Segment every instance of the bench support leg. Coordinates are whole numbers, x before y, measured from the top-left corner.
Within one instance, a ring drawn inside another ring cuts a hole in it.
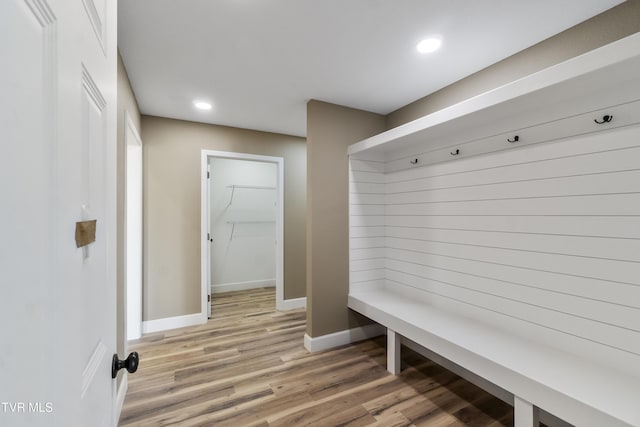
[[[400,338],[396,332],[390,329],[387,329],[387,369],[390,373],[394,375],[398,375],[401,371],[401,357],[400,359],[401,349]]]
[[[538,408],[531,403],[518,397],[519,396],[514,396],[514,427],[539,427],[539,412]]]

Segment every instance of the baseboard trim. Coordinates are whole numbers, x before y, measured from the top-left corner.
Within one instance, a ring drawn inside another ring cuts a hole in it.
[[[116,393],[115,406],[114,411],[115,411],[114,415],[114,419],[118,425],[121,414],[125,398],[128,388],[128,376],[126,372],[124,372],[120,385]]]
[[[386,329],[377,323],[363,326],[317,337],[311,337],[306,333],[304,337],[304,347],[310,352],[314,352],[326,350],[359,341],[379,336],[385,334]]]
[[[235,282],[219,284],[211,285],[211,292],[212,294],[225,292],[238,291],[258,288],[267,287],[276,287],[276,279],[274,278],[272,279],[257,280],[251,281],[239,282]]]
[[[288,299],[281,301],[277,303],[277,311],[284,311],[303,308],[306,308],[307,297],[299,297],[301,298]]]
[[[192,314],[167,318],[145,321],[142,324],[142,330],[143,334],[150,333],[197,325],[206,323],[207,321],[206,313],[195,313]]]

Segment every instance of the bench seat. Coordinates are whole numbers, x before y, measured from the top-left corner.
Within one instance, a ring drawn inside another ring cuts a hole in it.
[[[383,286],[373,289],[351,291],[348,298],[348,307],[388,328],[388,343],[389,371],[399,370],[400,336],[405,337],[513,394],[514,400],[516,427],[536,425],[536,407],[577,426],[590,427],[640,426],[640,379],[549,346],[517,336],[513,333],[502,331],[472,319],[435,308],[427,303],[393,291]]]

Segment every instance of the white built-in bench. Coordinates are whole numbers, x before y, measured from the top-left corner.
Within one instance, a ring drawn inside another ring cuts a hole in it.
[[[507,394],[515,407],[515,427],[537,426],[539,413],[549,425],[556,419],[581,427],[640,426],[640,33],[350,146],[350,273],[348,307],[387,328],[389,372],[399,374],[401,344],[416,346]]]
[[[366,291],[351,293],[348,307],[387,327],[387,363],[389,372],[397,375],[400,371],[400,351],[401,337],[406,337],[513,394],[516,427],[535,426],[538,418],[537,408],[541,408],[550,413],[577,426],[588,427],[640,426],[640,381],[622,372],[580,359],[571,354],[486,326],[474,320],[433,308],[419,300],[419,296],[402,295],[395,291],[380,288]]]

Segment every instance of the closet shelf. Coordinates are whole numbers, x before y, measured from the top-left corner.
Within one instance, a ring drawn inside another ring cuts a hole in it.
[[[277,221],[273,220],[265,220],[257,221],[237,220],[227,220],[229,221],[225,221],[229,224],[250,224],[269,223],[274,223]]]
[[[251,189],[264,190],[275,190],[276,188],[277,187],[265,186],[252,186],[242,185],[238,185],[232,184],[234,185],[228,185],[227,188]]]
[[[255,186],[243,185],[231,184],[233,185],[228,185],[227,188],[231,188],[232,190],[231,197],[228,205],[232,204],[236,188],[237,189],[243,189],[264,190],[276,190],[276,187],[268,186]]]

